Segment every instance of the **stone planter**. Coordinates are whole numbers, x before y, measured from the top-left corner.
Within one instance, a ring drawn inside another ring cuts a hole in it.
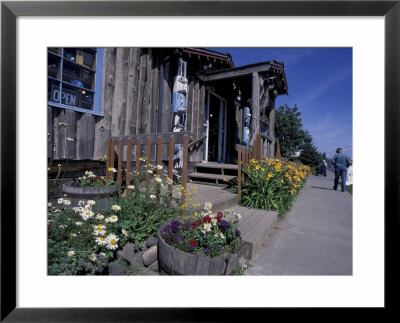
[[[238,266],[240,256],[237,254],[231,254],[225,253],[212,258],[200,255],[191,254],[177,249],[166,243],[161,234],[161,229],[163,226],[158,230],[158,262],[161,273],[171,275],[231,275]]]
[[[109,207],[111,202],[117,194],[117,185],[104,186],[98,187],[74,187],[67,184],[62,184],[62,192],[67,195],[67,198],[71,200],[71,207],[76,206],[79,201],[82,200],[86,202],[88,200],[93,200],[97,202],[93,207],[94,210],[100,210]]]

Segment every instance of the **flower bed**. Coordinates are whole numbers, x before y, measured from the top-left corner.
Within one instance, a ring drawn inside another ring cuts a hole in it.
[[[295,198],[305,183],[307,176],[311,174],[309,167],[298,163],[290,162],[285,162],[279,159],[267,159],[259,161],[252,159],[249,164],[243,168],[244,178],[244,183],[242,189],[242,194],[241,205],[249,207],[277,211],[281,217],[288,212]]]
[[[206,203],[205,208],[197,220],[183,222],[174,220],[162,226],[159,231],[160,248],[159,259],[161,267],[166,273],[171,274],[189,275],[206,274],[214,275],[231,274],[237,263],[241,246],[241,239],[240,232],[237,228],[240,216],[238,213],[233,214],[233,219],[226,220],[222,211],[213,216],[211,209],[211,203]]]
[[[96,199],[79,199],[66,196],[61,197],[53,204],[49,203],[48,214],[48,275],[70,275],[107,274],[108,264],[119,260],[117,252],[121,250],[129,243],[136,250],[140,250],[146,240],[150,237],[156,237],[159,227],[167,221],[177,217],[181,214],[180,205],[180,199],[176,199],[175,204],[178,208],[168,208],[169,196],[167,192],[163,193],[160,187],[169,183],[168,179],[157,175],[148,190],[135,190],[134,185],[129,186],[132,193],[127,197],[112,196],[105,207],[99,207],[100,202]],[[76,187],[68,185],[68,189],[79,190],[95,190],[102,189],[115,191],[115,185],[107,185],[90,182]],[[92,182],[92,173],[86,172],[84,181],[90,178]]]

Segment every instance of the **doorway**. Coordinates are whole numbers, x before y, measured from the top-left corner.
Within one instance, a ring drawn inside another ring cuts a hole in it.
[[[206,154],[205,159],[206,161],[224,163],[226,159],[226,124],[227,120],[226,115],[226,100],[214,93],[208,90],[207,107],[207,111],[206,115],[208,128],[207,131],[207,137]]]

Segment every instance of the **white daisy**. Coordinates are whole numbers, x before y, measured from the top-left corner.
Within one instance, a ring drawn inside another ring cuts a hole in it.
[[[128,236],[128,231],[127,231],[124,229],[122,229],[122,234],[126,236]]]
[[[106,254],[103,252],[102,251],[99,255],[103,257],[106,257]]]
[[[85,203],[86,202],[81,200],[78,202],[78,206],[83,206]]]
[[[92,256],[91,254],[89,258],[93,261],[95,261],[97,258],[95,253],[92,254]]]
[[[105,222],[106,221],[108,224],[109,222],[112,223],[117,222],[118,221],[118,217],[114,215],[113,216],[106,218]]]
[[[147,173],[152,174],[153,174],[153,171],[151,170],[147,170]]]
[[[90,204],[88,204],[84,206],[84,209],[87,210],[91,210],[92,208]]]
[[[156,195],[152,195],[154,194],[150,195],[151,200],[152,199],[155,199],[156,197]]]
[[[155,180],[156,182],[161,183],[162,181],[163,180],[159,177],[156,177]]]
[[[57,204],[62,204],[63,202],[63,198],[59,198],[57,202],[59,203]]]
[[[104,219],[104,215],[101,215],[100,213],[96,215],[96,219],[99,220],[100,220]]]
[[[98,228],[94,230],[94,235],[99,236],[97,235],[104,236],[106,232],[106,230],[102,228]]]
[[[87,200],[87,204],[91,206],[96,204],[97,203],[93,200],[89,200],[88,202]]]
[[[158,165],[155,167],[159,170],[162,170],[163,168],[163,166],[162,165]]]
[[[95,241],[98,245],[106,245],[107,243],[106,238],[102,236],[98,237],[97,237]]]
[[[92,211],[88,210],[85,211],[80,214],[83,220],[86,220],[93,217],[94,215],[94,213]]]
[[[134,189],[135,188],[134,185],[129,185],[128,188],[130,189]]]
[[[72,237],[76,237],[78,235],[75,233],[71,233],[70,236]]]
[[[75,254],[75,252],[73,251],[69,251],[68,254],[69,257],[73,257]]]
[[[113,234],[109,234],[106,239],[107,243],[107,249],[109,249],[113,250],[118,248],[117,241],[118,243],[119,238],[117,238],[117,236]]]
[[[117,205],[112,205],[112,207],[111,207],[114,211],[118,211],[121,210],[121,207]]]
[[[71,203],[71,201],[69,200],[64,199],[66,200],[63,201],[64,205],[70,205]]]
[[[84,223],[80,222],[76,222],[74,223],[78,226],[80,226]]]

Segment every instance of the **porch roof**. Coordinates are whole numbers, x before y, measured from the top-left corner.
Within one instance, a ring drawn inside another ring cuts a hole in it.
[[[279,94],[288,94],[288,87],[283,63],[273,60],[269,61],[263,62],[222,70],[223,71],[215,71],[197,75],[201,80],[207,82],[214,81],[218,81],[251,75],[255,72],[260,73],[267,72],[271,73],[271,72],[275,75],[282,75],[282,80],[283,86],[280,90]]]

